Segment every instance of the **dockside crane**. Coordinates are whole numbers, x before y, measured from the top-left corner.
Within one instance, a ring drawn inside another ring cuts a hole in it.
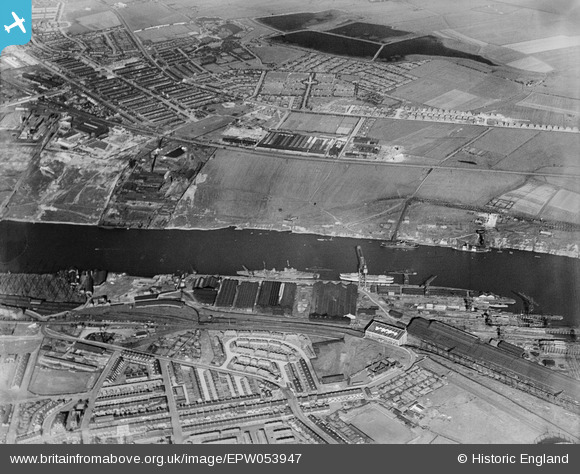
[[[432,275],[420,286],[424,288],[424,293],[427,297],[430,293],[430,286],[433,281],[437,278],[437,275]]]
[[[356,248],[357,255],[359,262],[358,270],[359,274],[359,285],[361,282],[366,289],[366,276],[368,273],[368,268],[361,248],[360,245],[357,245]]]
[[[532,297],[525,294],[521,292],[514,291],[514,293],[522,299],[524,307],[524,312],[527,316],[528,315],[532,314],[536,306],[540,306],[539,305]]]

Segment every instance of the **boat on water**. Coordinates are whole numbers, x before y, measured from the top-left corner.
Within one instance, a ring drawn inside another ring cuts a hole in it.
[[[482,293],[472,299],[475,305],[482,305],[497,309],[506,308],[516,303],[516,300],[512,298],[496,295],[492,293]]]
[[[389,240],[381,242],[380,246],[383,248],[389,248],[403,250],[412,250],[418,248],[419,244],[411,241],[403,240]]]
[[[365,282],[372,284],[390,284],[394,282],[394,277],[387,275],[365,275]],[[339,278],[343,281],[355,282],[356,283],[360,282],[360,275],[357,271],[352,273],[341,273]]]
[[[282,270],[271,269],[253,270],[249,270],[244,265],[243,270],[237,271],[237,274],[241,276],[269,279],[296,280],[317,279],[320,277],[319,273],[304,271],[300,271],[294,268],[286,267]]]
[[[460,251],[476,253],[483,253],[490,252],[491,248],[483,246],[474,245],[466,243],[462,243],[464,244],[459,244],[453,248]]]

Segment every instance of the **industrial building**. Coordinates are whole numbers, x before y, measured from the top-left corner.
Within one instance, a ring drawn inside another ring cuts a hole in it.
[[[430,351],[459,363],[476,369],[481,372],[498,378],[503,382],[559,404],[580,413],[580,381],[576,380],[516,355],[513,348],[506,349],[504,344],[495,347],[482,341],[476,336],[438,321],[417,317],[412,320],[407,327],[409,334],[413,339],[408,342],[422,349]]]
[[[407,343],[407,330],[375,320],[373,320],[365,330],[365,337],[383,343],[399,346],[403,345]]]

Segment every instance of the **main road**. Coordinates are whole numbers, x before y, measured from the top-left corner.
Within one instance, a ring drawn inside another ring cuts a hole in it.
[[[166,393],[173,390],[167,370],[167,364],[174,361],[182,365],[199,368],[245,377],[249,376],[278,386],[287,399],[294,416],[302,422],[328,443],[333,444],[337,442],[304,415],[293,392],[278,381],[255,374],[249,374],[242,371],[195,362],[155,355],[162,367],[162,373],[165,386]],[[45,336],[75,342],[81,342],[111,350],[113,354],[107,363],[90,393],[87,407],[81,425],[82,438],[85,443],[89,443],[89,423],[97,396],[113,365],[122,352],[126,350],[150,356],[149,353],[122,347],[117,345],[87,340],[76,337],[58,333],[45,326],[41,329]],[[168,397],[173,428],[179,424],[179,418],[174,399]],[[174,430],[174,439],[178,442],[184,440],[179,426],[177,432]]]

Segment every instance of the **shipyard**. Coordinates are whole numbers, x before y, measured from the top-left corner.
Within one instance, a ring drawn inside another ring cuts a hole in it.
[[[109,436],[121,423],[129,427],[124,438],[146,443],[166,436],[207,442],[259,442],[264,439],[293,442],[345,443],[360,439],[380,441],[365,425],[344,423],[346,419],[361,420],[363,407],[390,411],[406,428],[401,431],[399,443],[413,435],[424,441],[439,436],[430,432],[429,394],[450,386],[450,369],[465,377],[464,370],[472,370],[486,391],[495,383],[574,413],[580,413],[580,374],[577,361],[580,350],[574,327],[552,325],[562,317],[532,313],[535,301],[528,294],[512,295],[527,298],[524,313],[510,312],[516,298],[466,289],[434,286],[435,274],[424,278],[411,269],[369,275],[371,265],[360,244],[351,250],[357,259],[356,272],[339,274],[339,280],[324,280],[319,273],[286,267],[281,270],[244,268],[231,276],[191,272],[139,277],[96,270],[72,270],[51,274],[0,274],[0,299],[3,309],[2,334],[30,333],[43,338],[42,346],[17,354],[10,386],[17,388],[30,379],[30,391],[51,394],[58,387],[46,386],[48,373],[67,384],[67,374],[76,378],[77,391],[90,393],[88,403],[75,405],[64,419],[65,426],[85,426],[94,434],[82,438],[90,442]],[[6,439],[23,443],[46,438],[48,431],[35,431],[31,424],[27,431],[5,431]],[[366,356],[353,359],[347,366],[337,362],[337,354],[361,349]],[[575,442],[573,429],[559,429],[556,439]],[[298,405],[290,410],[285,403],[291,392]],[[58,437],[73,440],[74,428],[69,428]],[[414,285],[409,280],[421,277],[424,282]],[[254,433],[249,426],[264,426]],[[56,404],[50,410],[66,409]]]

